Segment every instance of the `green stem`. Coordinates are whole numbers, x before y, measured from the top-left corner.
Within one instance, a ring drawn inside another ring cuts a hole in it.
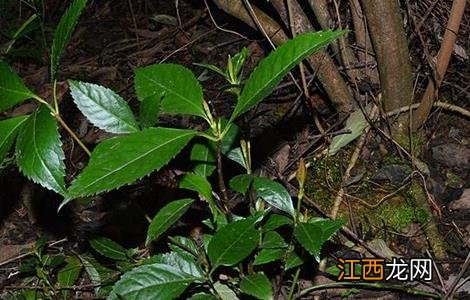
[[[223,206],[227,213],[229,213],[228,204],[229,200],[227,192],[227,190],[224,179],[223,170],[222,158],[221,147],[221,143],[219,139],[216,146],[217,148],[217,169],[218,179],[219,189],[222,195],[223,202]]]
[[[69,134],[78,144],[85,152],[88,156],[91,156],[91,152],[84,144],[79,138],[73,131],[65,122],[59,114],[54,114],[54,116],[57,120],[64,128]]]
[[[294,276],[290,290],[289,294],[287,299],[290,300],[294,299],[293,298],[296,287],[298,280],[300,272],[300,268],[297,268],[297,270]]]
[[[212,141],[217,142],[217,138],[208,134],[207,134],[203,132],[197,132],[197,135],[205,138]]]
[[[353,282],[333,282],[335,283],[330,283],[318,285],[305,289],[301,291],[296,299],[299,299],[305,296],[314,291],[320,290],[342,288],[360,288],[374,290],[388,290],[400,292],[415,296],[426,297],[434,299],[439,299],[442,297],[437,294],[417,289],[401,286],[403,285],[391,285],[380,283]]]
[[[77,143],[84,151],[88,156],[92,156],[90,151],[73,131],[66,123],[62,118],[60,115],[58,108],[57,102],[58,101],[54,100],[56,108],[52,107],[48,102],[39,96],[35,95],[31,97],[36,100],[40,103],[46,106],[51,112],[53,116],[69,134]],[[54,97],[55,99],[55,94]]]
[[[57,96],[57,81],[58,80],[54,79],[53,84],[53,101],[55,109],[56,114],[60,114],[58,103]]]

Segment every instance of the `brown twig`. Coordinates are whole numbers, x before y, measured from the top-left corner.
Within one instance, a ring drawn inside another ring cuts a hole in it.
[[[470,265],[470,252],[469,252],[466,259],[464,264],[461,269],[461,270],[458,275],[454,280],[451,285],[446,295],[442,298],[446,299],[444,300],[451,299],[454,293],[459,282],[467,270]]]
[[[465,9],[467,0],[454,0],[451,10],[448,22],[442,43],[437,58],[437,62],[436,62],[434,78],[429,81],[424,94],[421,99],[420,105],[413,121],[413,129],[416,130],[422,126],[428,117],[438,90],[448,67],[452,52],[457,36]]]

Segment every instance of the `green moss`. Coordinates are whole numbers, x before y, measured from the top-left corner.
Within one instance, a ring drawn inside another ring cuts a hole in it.
[[[407,188],[402,192],[387,200],[379,206],[375,208],[368,207],[353,197],[350,201],[352,211],[354,211],[354,219],[357,224],[360,223],[364,231],[371,230],[376,233],[377,237],[383,238],[390,235],[382,235],[379,229],[383,229],[397,232],[401,231],[410,224],[414,222],[425,223],[430,219],[430,215],[421,205],[417,205],[412,190]],[[306,181],[305,188],[306,195],[312,200],[324,211],[328,213],[331,211],[337,192],[340,188],[343,172],[349,159],[350,152],[342,151],[335,156],[327,156],[310,162],[309,174]],[[383,185],[379,187],[369,181],[371,174],[375,174],[377,166],[370,164],[361,166],[359,161],[354,171],[358,174],[364,173],[358,182],[348,186],[348,193],[360,198],[371,205],[375,205],[383,196],[394,192],[397,188],[393,186]],[[381,165],[398,164],[408,166],[400,157],[390,155],[384,158]],[[337,217],[342,218],[349,219],[347,205],[341,204]]]
[[[399,232],[410,224],[414,222],[425,223],[428,219],[428,215],[425,210],[421,209],[412,203],[410,203],[400,198],[394,198],[386,202],[378,208],[373,212],[368,213],[369,218],[375,215],[374,219],[369,219],[374,226],[380,227],[385,224],[394,230]]]
[[[308,170],[308,176],[305,185],[305,192],[307,196],[327,212],[331,209],[331,205],[333,204],[336,193],[340,186],[342,177],[342,164],[344,161],[344,154],[339,153],[335,156],[327,156],[310,161],[310,166]]]
[[[446,174],[446,178],[445,182],[447,186],[454,188],[461,188],[465,186],[465,181],[457,175],[449,171]]]

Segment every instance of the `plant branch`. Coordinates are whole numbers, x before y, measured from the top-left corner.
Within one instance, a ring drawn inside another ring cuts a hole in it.
[[[223,206],[225,210],[229,211],[228,208],[229,196],[228,198],[227,190],[224,179],[223,170],[221,147],[221,143],[219,139],[217,142],[217,169],[218,179],[219,189],[222,195],[222,197],[224,204]]]
[[[34,99],[48,108],[53,116],[69,134],[79,145],[84,151],[88,156],[92,156],[90,151],[79,138],[61,117],[58,108],[57,101],[55,93],[55,86],[54,88],[54,104],[56,108],[52,107],[47,101],[36,95],[33,96]]]
[[[459,282],[469,267],[470,265],[470,252],[469,252],[466,259],[464,264],[461,269],[458,275],[454,280],[451,285],[447,294],[445,295],[444,300],[451,299],[452,299],[454,293]]]
[[[84,151],[88,156],[91,156],[91,152],[90,151],[86,146],[67,124],[66,123],[59,114],[53,113],[54,116],[57,120],[69,134],[78,144]]]
[[[444,76],[448,67],[452,52],[454,46],[465,9],[467,0],[454,0],[451,10],[448,22],[441,47],[437,56],[437,60],[434,77],[429,81],[424,94],[421,99],[420,105],[416,113],[416,115],[413,121],[413,130],[416,130],[423,125],[430,113],[437,92],[442,82]]]

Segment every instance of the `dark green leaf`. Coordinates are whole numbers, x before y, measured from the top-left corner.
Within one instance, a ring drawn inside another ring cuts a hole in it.
[[[41,259],[43,263],[44,266],[48,268],[53,269],[57,268],[65,263],[65,258],[64,256],[59,254],[60,255],[44,255]]]
[[[17,133],[23,123],[27,118],[27,116],[21,116],[7,119],[0,121],[0,164],[2,163],[7,153],[10,149],[17,135]]]
[[[251,74],[247,82],[244,87],[238,102],[230,119],[232,121],[245,112],[254,106],[270,94],[272,90],[276,87],[284,76],[296,65],[312,53],[329,43],[340,35],[345,31],[319,31],[321,32],[307,33],[299,35],[293,39],[288,41],[271,53],[264,59],[259,64]]]
[[[253,180],[253,187],[256,191],[259,197],[261,198],[269,204],[274,207],[289,214],[293,217],[295,217],[295,210],[293,206],[291,197],[289,193],[284,186],[272,180],[267,178],[258,177]]]
[[[269,300],[273,298],[272,285],[268,278],[262,273],[257,273],[259,274],[254,274],[243,277],[240,283],[240,290],[244,293],[254,297],[258,299],[265,300]]]
[[[285,269],[286,271],[299,266],[303,264],[305,262],[293,251],[288,254],[285,266]]]
[[[285,225],[289,225],[293,224],[293,220],[283,215],[275,214],[271,214],[266,222],[262,227],[263,231],[265,231],[265,232],[274,230],[280,227]]]
[[[239,193],[244,194],[247,192],[255,176],[250,174],[242,174],[234,177],[229,181],[229,185],[231,189]]]
[[[173,251],[180,253],[191,254],[189,255],[195,254],[199,251],[198,250],[197,246],[193,240],[189,238],[180,236],[175,236],[169,238],[171,242],[168,244],[170,249]],[[189,251],[186,250],[189,249]],[[182,245],[183,247],[180,246]]]
[[[215,162],[216,160],[216,151],[214,143],[210,142],[206,140],[199,142],[195,143],[192,148],[190,157],[191,161],[195,164],[193,171],[196,174],[206,177],[210,176],[216,168]]]
[[[11,69],[4,61],[0,60],[0,112],[10,108],[15,105],[27,99],[35,97],[35,94],[28,89],[24,84],[19,76],[11,70]]]
[[[207,119],[203,106],[203,95],[201,86],[191,71],[181,65],[171,64],[156,64],[141,68],[135,70],[135,88],[140,102],[149,97],[161,99],[161,108],[163,112],[195,115]]]
[[[193,201],[192,199],[182,199],[180,200],[172,201],[166,205],[156,214],[148,228],[148,230],[145,244],[148,245],[159,237],[163,233],[182,217],[184,213],[188,210]]]
[[[131,271],[124,274],[118,282],[116,282],[112,291],[108,298],[109,300],[120,299],[126,299],[130,300],[135,299],[173,299],[179,297],[191,283],[198,279],[171,266],[157,263],[150,265],[144,265],[136,268]]]
[[[60,58],[67,45],[69,41],[80,16],[87,3],[87,0],[75,0],[68,8],[66,12],[63,14],[55,31],[51,51],[51,78],[55,79],[55,75],[59,64]]]
[[[148,97],[144,99],[143,99],[140,104],[140,123],[142,127],[146,128],[155,126],[158,122],[158,114],[160,110],[160,99],[159,99],[155,97]]]
[[[149,128],[139,132],[132,133],[126,136],[121,136],[109,139],[102,142],[94,149],[89,162],[87,166],[73,183],[69,191],[68,200],[83,196],[91,195],[110,190],[132,182],[162,167],[178,154],[181,150],[190,140],[195,135],[195,131],[178,129],[164,128]],[[68,202],[63,202],[63,205]]]
[[[103,237],[96,237],[89,240],[89,242],[93,249],[105,257],[115,260],[128,260],[127,253],[126,249],[120,245],[110,239]]]
[[[125,100],[108,88],[94,84],[70,80],[69,82],[72,98],[82,113],[97,127],[108,132],[115,133],[128,133],[138,131],[139,129],[132,112]]]
[[[230,223],[218,231],[214,236],[208,246],[208,255],[214,269],[221,265],[233,265],[239,262],[249,255],[257,247],[258,232],[255,228],[256,218],[248,218],[246,219],[237,221]]]
[[[46,107],[42,106],[36,111],[25,121],[18,134],[16,149],[17,162],[19,167],[23,174],[35,182],[46,188],[54,191],[63,195],[67,194],[66,193],[64,178],[65,174],[65,166],[63,161],[65,156],[61,147],[62,145],[56,122],[50,112]]]
[[[340,220],[325,220],[323,221],[318,221],[312,224],[308,223],[302,223],[298,224],[294,230],[294,235],[297,240],[311,255],[315,257],[318,262],[320,261],[320,254],[322,245],[338,230],[342,227],[344,221]]]
[[[262,249],[255,258],[254,263],[254,265],[261,265],[269,263],[278,260],[282,258],[286,252],[286,250],[284,249]]]
[[[233,123],[229,123],[224,117],[221,121],[223,131],[227,130],[221,142],[221,153],[225,155],[232,149],[232,147],[236,140],[240,132],[240,128],[235,124]]]
[[[118,272],[108,268],[102,265],[95,260],[92,256],[86,255],[78,255],[79,258],[85,270],[90,281],[95,286],[95,293],[97,297],[106,297],[110,292],[112,287],[111,285],[116,279]]]
[[[263,240],[261,246],[261,248],[284,248],[288,246],[281,235],[278,233],[274,231],[269,231],[264,234]]]
[[[189,173],[185,175],[184,175],[182,179],[180,181],[179,186],[180,188],[192,190],[197,192],[204,198],[210,202],[212,199],[212,188],[210,184],[206,178],[202,176],[194,174]]]
[[[240,147],[238,147],[231,150],[227,153],[227,157],[233,161],[239,164],[247,170],[248,170],[248,166],[246,165],[244,157],[242,151]]]
[[[78,278],[80,274],[82,266],[81,261],[75,256],[70,256],[65,259],[66,264],[63,268],[58,271],[57,280],[61,287],[66,287],[74,285]],[[62,299],[69,299],[69,291],[65,290],[62,293]]]

